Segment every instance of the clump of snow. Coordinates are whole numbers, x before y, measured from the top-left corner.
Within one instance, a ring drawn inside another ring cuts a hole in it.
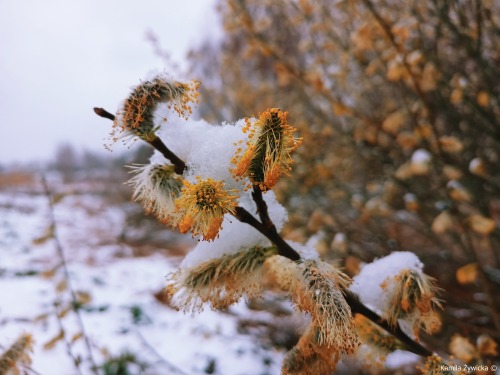
[[[429,168],[432,158],[430,152],[424,149],[417,149],[412,155],[410,163],[411,171],[416,175],[425,175],[429,172]]]
[[[430,162],[432,157],[430,153],[427,150],[423,149],[418,149],[412,154],[411,161],[412,163],[416,163],[421,164],[428,163]]]
[[[383,312],[390,304],[390,293],[381,286],[386,280],[397,275],[403,270],[412,270],[421,273],[423,269],[423,264],[414,253],[408,252],[395,252],[387,256],[376,260],[371,263],[364,266],[359,274],[354,277],[350,290],[359,296],[360,301],[374,309],[379,313]]]
[[[184,120],[170,114],[171,110],[164,108],[157,110],[158,121],[161,125],[158,135],[169,148],[186,163],[187,169],[182,178],[194,183],[196,177],[210,178],[224,182],[227,189],[237,189],[239,196],[238,205],[244,208],[254,216],[257,210],[255,203],[252,197],[248,179],[244,179],[236,181],[231,174],[232,162],[238,147],[243,147],[249,135],[241,131],[245,125],[245,120],[240,120],[233,124],[212,125],[202,120]],[[233,215],[226,214],[218,238],[212,242],[202,241],[190,252],[182,262],[181,267],[194,267],[204,262],[227,254],[231,254],[255,246],[269,246],[270,242],[255,229],[247,224],[241,223]],[[279,232],[287,219],[287,211],[276,199],[275,195],[271,190],[262,195],[268,207],[268,214]],[[158,164],[170,163],[157,150],[151,159],[151,163]],[[310,249],[303,254],[311,253]]]
[[[183,120],[173,116],[168,122],[164,121],[158,135],[169,148],[187,164],[188,169],[183,177],[191,181],[197,176],[225,181],[228,187],[242,191],[244,187],[242,182],[235,181],[230,172],[231,162],[240,141],[245,141],[247,136],[242,130],[245,123],[243,119],[233,124],[212,125],[203,120]],[[155,155],[154,160],[162,159]]]
[[[317,249],[317,245],[324,235],[325,234],[321,233],[321,232],[309,238],[305,245],[292,241],[286,241],[292,248],[298,252],[302,259],[307,260],[319,260],[319,255]]]
[[[254,228],[247,224],[241,222],[230,215],[226,215],[219,236],[216,240],[211,242],[205,241],[200,241],[197,245],[184,259],[181,264],[181,268],[188,268],[195,267],[202,263],[215,258],[218,258],[226,254],[233,254],[246,249],[256,246],[270,246],[270,241]],[[271,190],[262,195],[268,207],[269,216],[274,223],[278,231],[281,230],[287,218],[287,213],[285,208],[276,200],[276,196]],[[250,192],[245,192],[240,199],[240,206],[244,208],[251,213],[256,212],[256,206],[251,197]]]

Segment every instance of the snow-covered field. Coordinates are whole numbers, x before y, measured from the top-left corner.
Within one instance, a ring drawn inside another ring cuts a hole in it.
[[[123,205],[111,204],[106,197],[91,191],[75,194],[69,193],[55,205],[56,233],[66,258],[70,276],[68,285],[54,239],[50,235],[50,206],[40,184],[30,190],[14,189],[0,191],[0,352],[4,351],[23,333],[31,333],[35,342],[32,355],[32,363],[27,373],[50,375],[88,374],[92,373],[92,362],[99,367],[111,359],[130,354],[130,359],[137,363],[129,367],[132,374],[279,374],[284,349],[275,349],[269,342],[259,337],[258,328],[242,329],[241,322],[248,318],[272,322],[276,317],[265,311],[250,311],[244,302],[224,312],[205,311],[193,316],[177,312],[154,296],[165,286],[165,277],[181,261],[178,256],[166,256],[164,252],[150,251],[148,256],[137,257],[127,244],[119,241],[126,220]],[[77,315],[72,308],[71,289],[75,292],[83,325],[84,335]],[[57,198],[61,185],[54,180],[50,183]],[[80,370],[74,365],[73,360],[81,361]],[[86,345],[85,336],[91,349],[92,360]],[[138,364],[145,364],[144,370]]]

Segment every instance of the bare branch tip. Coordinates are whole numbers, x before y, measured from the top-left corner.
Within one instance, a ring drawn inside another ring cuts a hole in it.
[[[113,121],[115,120],[115,116],[104,109],[103,108],[95,107],[93,109],[96,114],[101,117],[109,119]]]

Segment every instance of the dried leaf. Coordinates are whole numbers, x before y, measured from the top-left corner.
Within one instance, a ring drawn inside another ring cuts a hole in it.
[[[420,140],[417,134],[413,132],[404,131],[397,135],[396,141],[402,148],[410,150],[415,148],[419,145]]]
[[[49,350],[54,348],[58,341],[63,340],[65,335],[63,330],[60,330],[58,334],[43,345],[44,350]]]
[[[476,282],[479,276],[478,267],[477,263],[471,263],[459,268],[456,272],[456,278],[458,282],[459,283],[463,285],[470,284]]]
[[[90,303],[92,299],[92,297],[90,293],[89,292],[81,291],[77,291],[76,293],[77,297],[77,301],[80,305],[84,305]]]
[[[351,39],[355,46],[359,51],[367,51],[373,49],[373,31],[369,24],[365,23],[358,28],[355,32],[351,34]]]
[[[435,218],[432,224],[432,231],[437,234],[442,234],[452,229],[454,225],[452,216],[446,211],[443,211]]]
[[[417,50],[413,51],[406,56],[406,61],[410,66],[414,66],[419,64],[423,62],[424,58],[424,57],[421,51]]]
[[[424,69],[422,73],[422,77],[420,82],[421,88],[424,92],[432,91],[436,89],[437,87],[437,81],[439,77],[439,73],[433,63],[426,63]]]
[[[350,111],[343,103],[339,102],[334,102],[332,105],[333,110],[336,116],[343,116],[351,114],[350,113]]]
[[[52,196],[52,204],[54,204],[54,205],[59,203],[64,199],[67,194],[63,193],[58,193],[53,195]]]
[[[361,260],[356,257],[352,256],[348,256],[345,260],[344,268],[345,268],[346,273],[352,276],[358,275],[361,269]]]
[[[452,180],[447,183],[448,192],[451,198],[456,201],[461,202],[470,202],[472,198],[470,194],[459,182],[455,180]]]
[[[454,89],[451,93],[450,98],[450,102],[455,105],[460,105],[463,99],[463,90],[459,89]]]
[[[497,343],[489,336],[485,334],[482,335],[477,338],[477,347],[478,351],[481,356],[497,356],[498,354],[497,347]]]
[[[477,356],[476,348],[468,339],[459,335],[454,335],[451,340],[449,347],[450,352],[457,358],[462,361],[468,363]]]
[[[475,214],[470,216],[468,220],[469,225],[473,231],[482,235],[489,235],[495,230],[496,226],[495,220],[483,216],[479,214]]]
[[[439,138],[439,142],[441,147],[444,152],[451,153],[459,153],[463,151],[464,147],[463,143],[458,139],[456,137],[450,136],[443,136]]]
[[[469,164],[469,171],[474,174],[480,176],[484,177],[488,175],[487,174],[486,167],[484,162],[481,158],[477,157],[473,159],[472,159]]]
[[[489,104],[489,94],[484,91],[480,91],[482,92],[479,92],[476,99],[478,104],[483,107],[487,107]]]
[[[78,340],[83,337],[83,332],[79,332],[75,334],[72,337],[70,342],[73,343],[77,341]]]
[[[408,73],[406,69],[403,64],[399,61],[395,60],[393,60],[388,63],[386,78],[390,81],[398,81],[407,77]]]
[[[404,124],[406,120],[406,116],[404,112],[400,111],[396,111],[389,115],[384,121],[382,125],[383,130],[389,133],[394,135],[397,134]]]
[[[49,225],[51,226],[47,227],[43,235],[39,237],[32,240],[33,245],[41,245],[54,238],[54,227],[53,225]]]
[[[68,286],[67,280],[65,279],[64,279],[60,281],[56,284],[56,290],[59,294],[60,293],[64,291],[67,290]]]
[[[460,179],[463,175],[461,171],[457,168],[453,166],[449,165],[445,165],[443,168],[443,173],[449,181],[450,180],[456,180]]]
[[[55,275],[57,271],[61,266],[61,264],[57,264],[57,265],[48,270],[41,273],[41,276],[46,279],[52,279]]]

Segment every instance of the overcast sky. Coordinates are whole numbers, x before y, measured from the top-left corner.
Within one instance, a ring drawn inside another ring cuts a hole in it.
[[[155,54],[152,45],[146,39],[147,30],[151,30],[158,36],[161,46],[170,52],[175,61],[182,63],[186,52],[193,46],[212,36],[220,35],[218,19],[214,9],[215,0],[143,0],[139,1],[125,0],[42,0],[0,0],[0,164],[51,159],[54,155],[56,146],[64,142],[72,143],[79,149],[103,150],[103,139],[109,134],[110,124],[93,113],[92,108],[96,106],[115,112],[119,104],[129,92],[130,87],[136,84],[152,70],[165,70],[164,61]]]

